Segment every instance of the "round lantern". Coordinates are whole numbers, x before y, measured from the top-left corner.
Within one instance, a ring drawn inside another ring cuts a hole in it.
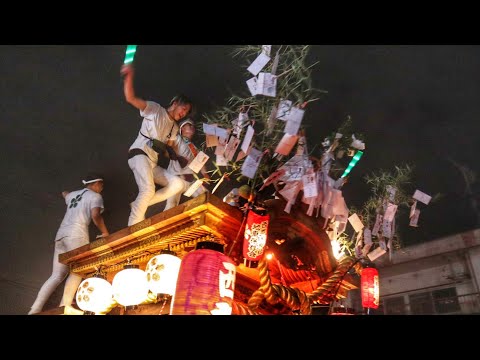
[[[244,263],[247,267],[255,267],[262,256],[264,251],[267,239],[268,228],[270,217],[268,214],[263,214],[267,211],[257,211],[252,209],[248,212],[244,235],[243,249]]]
[[[236,269],[235,263],[227,256],[223,254],[223,245],[209,241],[197,243],[196,249],[190,252],[183,257],[180,266],[175,293],[173,297],[170,313],[172,315],[230,315],[232,311],[232,304],[233,300]]]
[[[79,286],[76,293],[76,301],[77,305],[86,315],[103,313],[108,310],[114,301],[113,299],[112,286],[109,282],[99,275],[95,275],[94,277],[88,278],[82,281]]]
[[[128,264],[123,267],[125,268],[114,276],[112,283],[112,287],[114,299],[120,304],[124,306],[132,306],[140,304],[147,299],[149,288],[145,272],[139,269],[137,265]]]
[[[150,291],[158,296],[172,296],[175,292],[176,284],[181,261],[179,257],[175,256],[174,252],[167,250],[163,250],[160,254],[153,257],[148,262],[145,270],[146,276]]]
[[[362,305],[364,308],[368,308],[377,309],[379,306],[379,278],[377,269],[371,266],[373,265],[367,265],[367,267],[363,268],[361,272],[361,291]]]

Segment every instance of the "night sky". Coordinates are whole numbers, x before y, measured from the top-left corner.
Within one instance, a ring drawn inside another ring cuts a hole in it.
[[[50,276],[55,234],[66,210],[61,191],[83,188],[81,181],[90,170],[105,173],[105,220],[110,233],[126,228],[129,211],[128,205],[136,196],[137,187],[127,163],[127,151],[137,134],[142,119],[138,111],[125,101],[119,70],[123,61],[126,45],[103,46],[97,45],[37,45],[33,46],[1,46],[0,87],[1,96],[0,111],[1,122],[2,192],[0,271],[0,314],[26,314],[42,284]],[[362,176],[381,169],[390,171],[397,165],[414,165],[412,187],[431,195],[442,194],[437,202],[422,207],[418,228],[402,227],[401,236],[405,244],[431,240],[477,227],[476,216],[470,205],[462,175],[449,158],[479,174],[478,156],[480,148],[478,139],[480,123],[480,46],[454,45],[314,45],[311,51],[311,62],[319,61],[313,72],[313,86],[329,92],[321,100],[309,105],[304,120],[308,133],[309,146],[317,145],[340,126],[347,116],[351,116],[354,129],[366,136],[365,154],[342,189],[347,204],[360,207],[370,194]],[[245,82],[250,76],[245,71],[246,59],[231,57],[234,46],[196,45],[140,46],[135,57],[136,76],[135,86],[138,96],[166,105],[177,92],[185,93],[195,101],[199,114],[214,112],[232,93],[247,94]],[[162,204],[150,208],[147,217],[163,209]],[[478,200],[479,181],[472,184],[472,191]],[[227,188],[219,190],[219,196],[227,192]],[[56,306],[59,298],[51,305]]]

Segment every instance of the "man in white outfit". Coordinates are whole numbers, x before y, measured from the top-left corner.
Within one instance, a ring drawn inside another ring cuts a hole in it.
[[[43,285],[39,291],[37,297],[30,310],[29,315],[41,312],[45,304],[58,286],[65,278],[69,272],[69,266],[59,263],[59,255],[89,243],[89,225],[92,220],[100,232],[102,237],[108,236],[109,234],[102,215],[104,209],[103,198],[100,193],[102,192],[104,185],[102,176],[92,174],[82,181],[85,186],[83,189],[71,192],[63,191],[62,194],[67,205],[67,209],[62,222],[57,232],[55,239],[55,249],[53,259],[53,267],[52,274]],[[82,280],[81,276],[71,272],[68,277],[64,288],[63,297],[59,306],[71,306],[77,289]]]
[[[182,164],[176,160],[171,160],[166,171],[154,169],[154,173],[159,180],[159,184],[164,187],[158,190],[150,201],[149,206],[160,202],[166,200],[164,211],[174,207],[178,205],[182,195],[190,186],[193,182],[194,178],[193,171],[187,165],[196,157],[198,150],[191,140],[195,133],[195,126],[193,120],[188,118],[179,122],[179,133],[174,141],[174,146],[177,150],[178,157],[187,160]],[[207,190],[201,185],[192,195],[193,198],[205,192]],[[205,179],[209,180],[210,178],[205,166],[200,170]]]
[[[174,180],[173,175],[157,165],[159,153],[161,157],[167,150],[171,160],[177,150],[165,145],[171,146],[178,133],[178,127],[177,122],[189,114],[192,109],[192,103],[187,97],[180,95],[174,96],[167,109],[152,101],[146,101],[136,96],[133,84],[134,70],[131,64],[121,66],[121,73],[124,77],[124,93],[126,101],[139,110],[143,119],[140,130],[136,139],[129,149],[128,163],[134,175],[138,188],[138,194],[136,198],[131,204],[131,210],[128,222],[128,227],[144,220],[148,206],[153,204],[152,199],[155,194],[155,184],[160,184]],[[155,145],[161,147],[154,150]]]

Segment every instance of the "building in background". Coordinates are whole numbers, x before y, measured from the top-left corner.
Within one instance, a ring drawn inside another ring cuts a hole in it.
[[[390,260],[387,254],[374,261],[379,269],[380,287],[380,307],[374,314],[397,315],[431,315],[464,314],[480,314],[480,229],[474,230],[403,248],[393,253]]]

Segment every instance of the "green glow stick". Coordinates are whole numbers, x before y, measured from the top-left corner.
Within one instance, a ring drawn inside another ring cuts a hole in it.
[[[363,153],[362,151],[357,151],[357,152],[348,165],[343,174],[341,177],[342,178],[343,178],[349,174],[350,172],[360,159],[362,157]]]
[[[132,62],[133,62],[136,51],[137,45],[127,45],[127,47],[125,55],[124,64],[128,64]]]

